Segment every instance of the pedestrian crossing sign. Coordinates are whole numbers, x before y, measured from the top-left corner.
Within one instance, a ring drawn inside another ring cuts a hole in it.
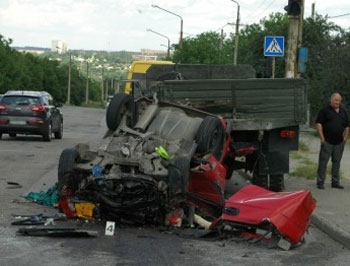
[[[282,57],[284,54],[284,37],[282,36],[265,36],[264,47],[264,56],[273,56]]]

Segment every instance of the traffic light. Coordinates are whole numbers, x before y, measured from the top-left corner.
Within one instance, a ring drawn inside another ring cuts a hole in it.
[[[288,0],[288,5],[283,8],[287,11],[287,14],[293,16],[297,16],[301,14],[301,10],[302,0]]]

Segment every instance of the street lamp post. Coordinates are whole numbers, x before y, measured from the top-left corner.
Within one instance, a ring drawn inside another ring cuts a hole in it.
[[[240,6],[238,2],[234,0],[230,0],[233,2],[236,4],[237,4],[237,14],[236,21],[235,38],[234,56],[233,62],[235,66],[236,65],[237,65],[238,46],[239,40],[239,32],[240,14]]]
[[[180,18],[180,38],[179,43],[180,49],[182,49],[183,39],[183,20],[181,16],[177,14],[165,9],[160,7],[157,5],[152,5],[152,7],[160,9],[166,12],[176,16]]]
[[[170,39],[166,36],[162,34],[151,29],[147,29],[147,31],[148,31],[163,37],[167,39],[168,40],[167,51],[167,58],[171,57],[170,56]]]

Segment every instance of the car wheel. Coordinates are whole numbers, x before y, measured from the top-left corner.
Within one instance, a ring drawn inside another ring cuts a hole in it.
[[[0,140],[2,137],[2,133],[0,133]]]
[[[52,133],[52,128],[51,121],[48,125],[47,131],[43,136],[44,141],[49,141],[47,142],[51,141]]]
[[[74,164],[79,163],[81,159],[80,158],[79,153],[74,149],[64,149],[61,153],[59,160],[58,167],[58,177],[57,192],[59,196],[65,195],[67,190],[70,190],[71,192],[75,192],[77,188],[80,181],[73,173],[74,168]]]
[[[187,191],[187,189],[189,178],[190,165],[190,161],[188,158],[184,157],[178,157],[180,158],[176,158],[174,162],[169,165],[168,170],[168,181],[169,193],[170,195],[174,195],[181,194]]]
[[[196,153],[207,153],[211,152],[216,159],[220,160],[223,153],[225,134],[224,128],[220,119],[216,117],[210,116],[206,116],[203,120],[199,128],[195,137],[196,142],[198,146],[197,145]]]
[[[129,112],[129,115],[126,122],[128,127],[133,127],[135,123],[135,104],[133,98],[133,96],[128,94],[122,93],[116,93],[108,106],[106,114],[106,122],[107,126],[110,130],[115,131],[118,127],[125,113]]]
[[[9,136],[13,138],[17,136],[16,135],[15,133],[10,133]]]
[[[60,125],[58,131],[54,133],[55,139],[62,139],[63,135],[63,121],[60,121]]]

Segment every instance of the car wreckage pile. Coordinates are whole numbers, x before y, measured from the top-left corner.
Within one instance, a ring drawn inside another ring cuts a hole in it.
[[[156,93],[150,97],[142,96],[136,99],[131,94],[119,93],[114,96],[107,109],[106,116],[108,131],[97,147],[91,147],[86,143],[77,144],[74,148],[62,150],[58,166],[58,183],[59,207],[69,218],[78,217],[89,219],[101,219],[125,224],[140,225],[150,224],[180,227],[204,227],[209,230],[215,230],[221,234],[260,239],[269,241],[273,239],[286,249],[292,247],[301,242],[309,224],[310,218],[315,206],[315,201],[309,191],[275,192],[248,183],[226,199],[225,188],[226,180],[231,178],[230,161],[236,156],[241,156],[251,152],[254,147],[236,147],[228,132],[230,126],[227,121],[219,117],[188,106],[158,100]]]

